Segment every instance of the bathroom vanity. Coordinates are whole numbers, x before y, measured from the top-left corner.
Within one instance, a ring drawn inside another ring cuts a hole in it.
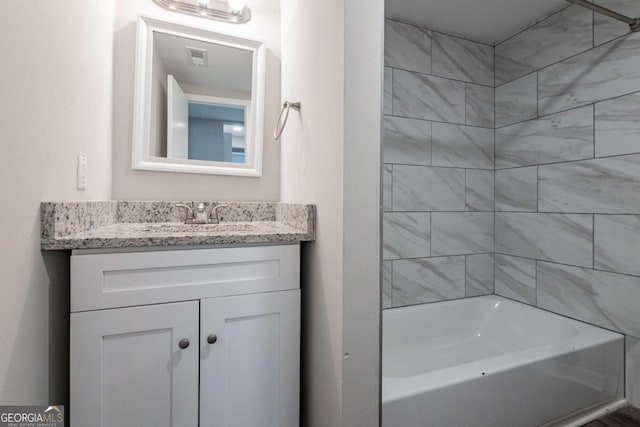
[[[300,242],[314,239],[314,208],[306,205],[254,204],[230,204],[221,224],[183,224],[175,220],[182,214],[173,202],[90,202],[86,203],[42,203],[42,249],[71,249],[70,298],[70,426],[297,426],[299,421],[300,274]]]

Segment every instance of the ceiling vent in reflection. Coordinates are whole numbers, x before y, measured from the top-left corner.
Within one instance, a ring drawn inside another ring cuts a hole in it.
[[[199,67],[208,67],[208,59],[207,50],[199,48],[186,46],[187,59],[188,63],[194,66]]]

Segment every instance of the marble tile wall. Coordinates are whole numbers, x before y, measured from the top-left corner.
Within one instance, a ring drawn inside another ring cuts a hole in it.
[[[537,194],[538,167],[521,167],[512,169],[496,170],[495,175],[495,203],[496,211],[517,212],[537,212]]]
[[[466,197],[465,202],[467,211],[493,211],[495,206],[495,172],[491,170],[478,170],[468,169],[466,172]]]
[[[480,84],[488,86],[493,86],[494,82],[494,50],[492,46],[481,44],[436,32],[433,32],[433,64],[432,69],[434,75],[455,79],[467,82]]]
[[[589,267],[593,267],[593,216],[586,214],[562,214],[497,212],[495,216],[496,240],[496,253],[520,256],[528,258]]]
[[[535,305],[536,301],[536,260],[495,254],[495,293],[522,302]]]
[[[385,26],[385,98],[383,132],[383,271],[384,284],[383,307],[389,308],[493,293],[494,253],[494,52],[493,47],[388,19]]]
[[[493,87],[470,84],[466,84],[466,125],[485,127],[493,129],[494,125],[494,115],[495,91]]]
[[[465,256],[460,256],[447,257],[421,258],[394,261],[392,265],[393,272],[392,277],[392,303],[393,307],[415,304],[434,302],[464,297],[465,293]]]
[[[466,255],[466,283],[465,296],[471,297],[485,295],[493,293],[494,281],[494,254],[478,254],[476,255]]]
[[[494,245],[494,217],[493,212],[432,212],[431,217],[432,230],[431,237],[431,255],[440,256],[483,253],[492,253]]]
[[[548,114],[576,107],[635,92],[640,90],[640,34],[636,33],[613,41],[538,71],[538,106],[540,114]]]
[[[640,93],[632,94],[597,103],[595,109],[595,157],[601,157],[634,153],[640,152],[640,111]]]
[[[535,118],[537,117],[537,75],[533,73],[509,82],[495,88],[495,125],[499,127]]]
[[[636,255],[640,250],[640,33],[628,34],[628,26],[575,6],[570,6],[496,46],[495,72],[497,85],[495,89],[496,132],[495,153],[495,293],[625,334],[627,351],[627,399],[636,406],[640,405],[640,268]],[[600,4],[633,16],[640,15],[640,3],[634,0],[595,0]]]
[[[551,115],[500,128],[496,132],[496,168],[500,169],[593,158],[594,148],[594,110],[592,105]]]
[[[513,36],[496,46],[496,84],[501,85],[571,56],[589,49],[593,48],[592,13],[588,10],[576,5],[572,5],[534,26]]]

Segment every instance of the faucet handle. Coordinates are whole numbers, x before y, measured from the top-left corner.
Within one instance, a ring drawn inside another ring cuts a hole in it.
[[[185,204],[176,204],[175,206],[180,208],[184,208],[186,212],[185,222],[183,223],[188,224],[192,224],[195,218],[194,210],[193,210],[192,206],[189,206]]]
[[[219,211],[218,210],[230,206],[227,204],[218,204],[211,209],[210,216],[211,223],[216,224],[220,223]]]

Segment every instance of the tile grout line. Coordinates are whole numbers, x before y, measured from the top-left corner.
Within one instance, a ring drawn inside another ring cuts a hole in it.
[[[593,137],[592,145],[593,143],[593,157],[595,160],[596,156],[596,119],[596,105],[594,102],[593,107],[593,121],[592,125]]]
[[[493,171],[493,169],[489,168],[470,167],[460,166],[449,166],[435,165],[431,164],[429,165],[419,164],[397,163],[393,163],[394,165],[399,166],[414,168],[429,168],[438,169],[461,170],[484,171]],[[524,166],[522,167],[506,168],[500,170],[518,169],[526,167],[533,167],[531,166]],[[575,161],[586,160],[594,160],[587,157],[587,159],[580,159]],[[571,161],[559,162],[562,163],[570,162]],[[619,155],[615,157],[622,156],[623,155]]]
[[[540,203],[539,189],[540,185],[539,170],[539,166],[536,166],[536,213],[540,213],[539,205]]]
[[[433,254],[432,253],[433,232],[432,223],[432,212],[429,212],[429,257],[432,257]]]
[[[489,251],[479,252],[473,252],[469,251],[469,252],[435,255],[432,254],[428,256],[418,256],[398,258],[391,258],[383,259],[384,262],[394,261],[412,261],[434,259],[454,258],[458,258],[467,256],[482,255],[493,255],[493,252]],[[526,257],[517,256],[506,254],[499,254],[501,255],[518,257],[519,258],[524,258]],[[570,265],[566,266],[585,268],[585,267]],[[543,262],[547,262],[551,263],[558,264],[550,261],[542,260]],[[606,272],[605,269],[601,271]]]
[[[395,70],[392,66],[391,69],[391,114],[395,116],[395,95],[394,97],[395,91]]]
[[[390,286],[391,284],[390,295],[390,306],[393,307],[393,297],[394,291],[393,293],[394,273],[393,275],[394,267],[394,263],[392,260],[390,263],[391,274],[391,278]]]
[[[538,260],[534,260],[535,264],[534,267],[536,268],[534,269],[535,279],[535,285],[534,302],[534,306],[537,307],[538,307]]]
[[[622,392],[623,396],[628,397],[629,397],[627,391],[627,382],[628,384],[627,375],[627,363],[628,359],[627,350],[627,342],[628,338],[627,334],[624,334],[623,343],[623,367],[622,372],[623,370],[622,381]]]
[[[633,153],[616,154],[605,156],[598,157],[594,158],[590,157],[572,160],[565,160],[556,162],[535,164],[529,165],[517,166],[497,169],[497,171],[507,171],[511,170],[528,168],[533,167],[542,167],[558,165],[567,164],[571,164],[581,162],[592,162],[602,160],[624,158],[622,157],[636,156],[640,155],[640,152],[631,152]],[[434,167],[453,169],[462,169],[459,167],[433,166]],[[480,170],[486,170],[484,169],[477,169]],[[412,165],[406,165],[409,166],[414,166]]]
[[[617,97],[608,99],[605,100],[595,101],[581,105],[550,113],[546,114],[539,114],[535,117],[522,120],[497,127],[496,130],[502,130],[509,127],[513,127],[527,123],[537,121],[544,118],[548,118],[552,116],[557,115],[563,114],[581,109],[585,109],[591,105],[605,101],[617,98]]]
[[[434,144],[433,137],[433,121],[429,126],[429,139],[430,143],[429,148],[429,152],[430,156],[429,160],[431,167],[433,164],[433,148]]]
[[[535,261],[538,263],[545,263],[563,267],[567,267],[592,271],[598,273],[612,274],[634,279],[640,279],[640,273],[638,274],[625,273],[618,271],[608,270],[601,268],[593,268],[588,266],[572,264],[569,264],[561,262],[535,258],[503,252],[496,252],[495,256],[510,257],[531,261]],[[459,255],[443,255],[439,257],[461,256]],[[468,254],[471,255],[489,254],[487,253],[477,253],[475,254]],[[419,258],[409,258],[412,259],[421,259]]]
[[[595,266],[595,218],[596,214],[593,214],[592,217],[592,267],[595,271],[596,264]]]
[[[394,210],[394,196],[393,198],[394,190],[394,164],[391,164],[391,206],[390,208],[393,213]]]
[[[537,71],[536,74],[536,116],[535,120],[538,120],[540,117],[540,94],[539,85],[540,87],[539,78],[539,71]]]
[[[495,44],[488,43],[458,35],[448,33],[438,29],[434,29],[428,26],[421,24],[405,20],[401,18],[395,17],[389,17],[385,16],[384,19],[386,21],[391,21],[400,23],[408,25],[427,30],[433,33],[437,33],[446,36],[463,40],[475,43],[489,47],[493,47]]]
[[[528,76],[534,73],[534,72],[538,72],[559,64],[565,61],[569,60],[603,46],[610,43],[617,41],[623,38],[627,38],[635,33],[626,33],[610,40],[603,42],[599,44],[594,47],[586,49],[571,55],[552,63],[541,67],[533,71],[528,72],[513,79],[500,84],[495,87],[498,88],[515,81]]]
[[[553,12],[539,19],[520,30],[503,40],[499,42],[495,43],[494,47],[498,47],[498,46],[519,35],[529,30],[543,22],[562,12],[572,6],[570,5],[566,5]]]
[[[496,294],[496,261],[497,233],[496,226],[497,196],[497,146],[496,129],[497,125],[496,118],[496,104],[497,106],[496,98],[497,76],[497,45],[494,45],[493,51],[494,53],[494,76],[493,99],[493,129],[494,151],[493,179],[494,183],[494,192],[493,215],[493,227],[494,231],[493,240],[493,271],[492,290],[492,294]]]
[[[619,334],[632,337],[634,336],[629,334],[610,328],[612,327],[604,326],[575,317],[568,315],[558,311],[554,311],[550,309],[544,307],[538,306],[538,308],[547,312],[551,313],[556,314],[565,318],[575,320],[582,323],[591,325],[599,327],[599,328]]]
[[[464,197],[465,211],[468,211],[469,209],[467,198],[468,189],[467,174],[467,169],[464,169],[464,178],[465,186],[464,184],[465,192]]]
[[[592,49],[596,47],[595,44],[595,26],[596,28],[595,18],[596,12],[592,10]]]
[[[479,129],[484,129],[491,130],[495,128],[485,126],[471,125],[467,125],[466,123],[456,122],[449,122],[441,120],[428,119],[416,117],[406,116],[395,114],[384,114],[384,117],[400,118],[403,119],[420,121],[432,123],[437,124],[445,124],[453,126],[467,127]]]
[[[443,76],[430,73],[403,68],[395,65],[385,65],[386,68],[392,68],[396,70],[401,71],[412,74],[417,74],[438,79],[446,80],[454,82],[467,84],[484,87],[485,88],[492,88],[491,84],[481,83],[476,82],[467,80],[458,79],[450,77]]]
[[[465,281],[464,292],[464,297],[465,297],[469,296],[467,294],[468,281],[467,272],[468,255],[465,255],[465,278],[464,283]]]
[[[535,214],[546,215],[569,216],[581,215],[612,216],[629,216],[636,217],[640,216],[640,213],[607,213],[595,212],[558,211],[530,211],[500,210],[495,213],[502,214]],[[436,211],[439,212],[445,212],[458,213],[463,211]],[[404,211],[407,212],[425,212],[423,211]],[[490,212],[488,211],[479,211],[482,212]]]

